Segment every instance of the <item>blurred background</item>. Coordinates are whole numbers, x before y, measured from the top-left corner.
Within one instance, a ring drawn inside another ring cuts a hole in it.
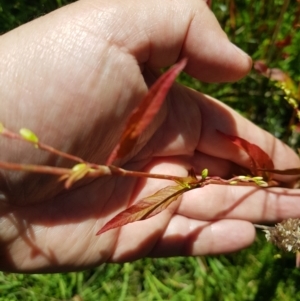
[[[284,254],[266,242],[263,234],[259,232],[256,241],[251,247],[235,254],[216,256],[158,259],[143,259],[133,263],[117,264],[104,264],[97,268],[77,273],[31,275],[7,273],[0,272],[0,301],[21,300],[47,300],[102,301],[164,300],[181,301],[222,300],[226,301],[237,300],[241,301],[246,300],[264,301],[273,300],[300,300],[300,270],[295,267],[295,254]],[[255,62],[253,70],[246,78],[236,83],[226,84],[203,84],[182,73],[179,78],[180,82],[195,89],[213,96],[232,107],[240,113],[287,143],[296,150],[300,147],[298,109],[300,98],[300,0],[294,0],[213,0],[212,9],[231,40],[250,55]],[[32,1],[0,0],[0,35],[8,31],[73,1],[63,0],[38,0]]]

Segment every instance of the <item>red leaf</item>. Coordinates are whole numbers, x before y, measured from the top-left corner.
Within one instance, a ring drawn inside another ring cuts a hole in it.
[[[259,61],[255,61],[253,66],[256,71],[263,75],[267,76],[268,66],[261,60],[257,60]]]
[[[183,59],[176,64],[160,77],[150,89],[139,105],[132,113],[128,120],[124,131],[117,146],[114,149],[107,160],[106,164],[109,165],[117,158],[122,158],[130,152],[133,148],[139,136],[150,123],[151,122],[163,103],[166,96],[176,77],[179,73],[186,65],[187,59]]]
[[[270,180],[272,177],[272,175],[266,173],[266,170],[272,170],[274,169],[274,165],[272,160],[266,152],[256,145],[249,142],[239,137],[225,134],[219,131],[218,131],[220,134],[228,139],[234,144],[241,148],[242,149],[249,155],[250,161],[250,170],[253,176],[262,176],[267,179]]]
[[[278,68],[270,68],[266,65],[264,61],[260,60],[254,62],[254,69],[259,73],[266,77],[270,78],[272,80],[281,82],[286,84],[286,86],[293,90],[295,85],[293,81],[287,73],[286,73],[282,70]]]
[[[136,204],[132,206],[121,212],[104,225],[97,233],[96,235],[103,233],[111,229],[119,227],[136,221],[143,220],[147,219],[159,213],[165,209],[181,195],[192,188],[187,187],[183,187],[181,184],[177,186],[169,186],[162,189],[157,192],[153,195],[144,199]]]
[[[275,45],[279,48],[283,48],[291,44],[292,40],[292,36],[291,35],[287,35],[284,39],[280,40],[279,39],[276,43],[275,41]]]
[[[300,168],[292,168],[290,169],[286,169],[282,170],[276,169],[263,169],[263,171],[269,172],[277,174],[286,175],[300,175]]]
[[[290,80],[289,76],[283,71],[281,69],[275,68],[269,68],[263,61],[259,60],[259,61],[254,62],[254,69],[260,73],[261,74],[271,79],[272,80],[283,82],[286,82]]]

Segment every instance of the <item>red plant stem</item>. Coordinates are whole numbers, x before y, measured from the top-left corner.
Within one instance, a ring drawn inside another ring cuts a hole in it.
[[[161,174],[154,174],[145,172],[133,171],[127,170],[111,165],[109,165],[110,170],[112,175],[125,176],[139,177],[148,178],[152,178],[168,180],[175,181],[183,181],[184,177],[180,177],[176,176]]]
[[[99,167],[99,165],[86,161],[79,157],[72,155],[68,153],[63,152],[52,147],[46,144],[42,143],[39,143],[37,144],[40,149],[44,150],[59,156],[79,163],[83,163],[87,165],[92,168],[98,169]]]
[[[153,174],[144,172],[130,171],[113,166],[98,165],[94,164],[93,165],[95,168],[86,174],[87,177],[98,177],[106,175],[126,176],[150,178],[165,179],[175,181],[177,180],[181,182],[183,178],[169,175],[157,174]],[[63,176],[72,174],[74,170],[67,168],[63,168],[50,166],[29,164],[24,164],[12,163],[0,161],[0,168],[8,170],[25,171],[37,173],[57,175]],[[86,165],[91,166],[89,163]]]
[[[229,180],[219,179],[220,180],[209,178],[203,182],[201,186],[203,186],[202,187],[210,184],[223,185],[240,186],[250,186],[259,187],[255,182],[251,182],[237,181],[237,183],[233,184],[229,183],[233,181],[232,179]]]
[[[70,174],[72,170],[67,168],[63,168],[48,166],[38,165],[26,164],[22,164],[12,163],[0,161],[0,168],[8,170],[27,171],[31,172],[47,174],[60,175]]]
[[[62,157],[72,160],[76,162],[83,163],[87,163],[85,164],[89,163],[85,161],[79,157],[63,152],[54,148],[43,143],[37,143],[37,146],[41,149],[49,152]]]
[[[158,179],[169,180],[177,182],[185,183],[185,178],[171,175],[159,174],[153,174],[145,172],[132,171],[123,169],[115,166],[110,165],[110,166],[92,164],[96,167],[86,173],[85,177],[95,177],[93,178],[104,176],[126,176],[148,178],[153,178]],[[55,175],[62,176],[61,179],[67,179],[74,173],[73,169],[41,165],[26,164],[22,164],[12,163],[0,161],[0,168],[8,170],[25,171],[43,174],[50,174]],[[228,180],[223,179],[218,177],[208,177],[204,179],[199,179],[199,182],[190,183],[186,183],[196,187],[193,188],[202,187],[210,184],[225,185],[232,185],[231,182],[234,181],[238,181],[233,185],[240,186],[253,186],[258,187],[257,184],[249,180],[249,182],[241,181],[238,177],[234,177]]]
[[[39,149],[47,151],[58,156],[60,156],[73,161],[80,163],[84,163],[88,165],[93,168],[97,166],[96,164],[90,163],[86,161],[79,157],[66,153],[48,145],[40,142],[34,142],[27,140],[20,135],[9,130],[5,128],[4,128],[0,134],[1,134],[6,137],[12,139],[20,140],[34,145],[38,147]]]

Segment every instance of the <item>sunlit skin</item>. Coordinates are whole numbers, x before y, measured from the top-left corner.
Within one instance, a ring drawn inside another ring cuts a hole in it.
[[[246,75],[251,68],[251,59],[230,43],[206,3],[200,0],[178,1],[123,0],[119,1],[80,1],[35,20],[0,37],[0,121],[8,128],[16,132],[23,127],[29,128],[44,142],[63,151],[79,156],[91,162],[103,165],[118,141],[128,116],[147,92],[148,88],[158,77],[160,68],[170,66],[186,56],[189,60],[184,71],[202,81],[211,82],[235,81]],[[1,254],[0,266],[1,270],[36,272],[80,270],[106,262],[129,261],[148,256],[198,255],[230,252],[242,249],[253,242],[256,233],[252,223],[274,222],[289,217],[300,217],[299,191],[280,188],[272,189],[213,185],[187,192],[166,210],[148,220],[129,224],[96,237],[97,231],[110,219],[128,206],[170,184],[170,181],[153,179],[141,180],[130,177],[106,177],[94,180],[85,180],[66,191],[55,177],[15,172],[0,171],[1,210],[0,246]],[[216,130],[241,137],[265,150],[273,160],[277,169],[298,167],[300,162],[296,154],[282,143],[216,100],[177,84],[172,87],[162,108],[138,141],[137,145],[127,157],[114,163],[127,169],[182,176],[192,167],[198,172],[208,167],[209,174],[228,178],[238,165],[248,167],[247,156],[227,139],[219,136]],[[73,163],[37,149],[28,144],[1,137],[0,141],[1,161],[71,167]]]

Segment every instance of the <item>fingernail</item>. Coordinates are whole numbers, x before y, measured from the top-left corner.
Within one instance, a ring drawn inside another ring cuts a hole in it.
[[[239,54],[246,57],[250,58],[252,60],[250,56],[245,52],[237,46],[235,44],[231,43]]]

